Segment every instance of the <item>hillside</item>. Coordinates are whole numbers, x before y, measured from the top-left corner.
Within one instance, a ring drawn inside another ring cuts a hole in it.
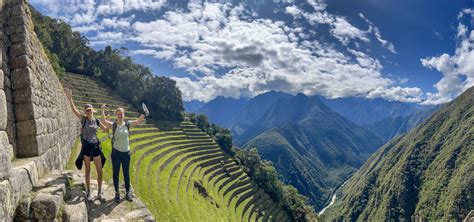
[[[236,116],[231,120],[230,127],[234,137],[238,140],[239,136],[241,135],[251,128],[251,127],[265,112],[268,108],[276,102],[281,99],[288,99],[292,97],[292,95],[281,92],[271,91],[259,95],[249,100],[246,104]]]
[[[373,132],[383,139],[384,142],[388,142],[388,141],[396,136],[401,135],[409,131],[417,126],[422,122],[431,116],[440,106],[436,106],[422,110],[421,110],[407,116],[392,117],[375,122],[364,125],[361,125],[365,128]]]
[[[228,156],[208,135],[202,132],[189,122],[174,123],[170,122],[160,122],[156,125],[149,123],[133,128],[131,138],[132,143],[131,180],[135,193],[146,205],[157,221],[291,221],[287,213],[279,206],[262,190],[257,187],[232,157]],[[65,74],[63,85],[74,88],[74,101],[79,106],[89,102],[98,108],[102,102],[110,105],[109,113],[118,106],[125,107],[128,118],[136,118],[139,114],[127,103],[118,97],[105,85],[90,78],[74,74]],[[104,153],[109,157],[111,150],[109,138],[102,143]],[[105,169],[106,180],[111,180],[111,164],[106,164]],[[100,137],[107,136],[101,132]]]
[[[284,181],[294,186],[304,195],[308,196],[313,206],[317,209],[322,208],[332,193],[332,189],[343,183],[378,147],[382,145],[381,141],[376,135],[349,121],[327,107],[318,99],[314,97],[308,97],[302,94],[287,100],[281,100],[269,108],[265,114],[251,127],[259,135],[246,143],[244,147],[249,148],[257,148],[262,158],[272,161]]]
[[[240,98],[242,99],[227,98],[220,96],[201,106],[195,113],[201,113],[206,114],[211,122],[219,125],[227,127],[231,124],[231,120],[238,114],[245,105],[247,103],[247,99]]]
[[[390,118],[403,117],[411,115],[419,111],[431,108],[431,106],[424,106],[415,104],[396,101],[390,101],[378,98],[374,99],[361,98],[357,97],[350,97],[334,99],[329,99],[318,96],[327,106],[354,123],[361,125],[365,125]]]
[[[472,87],[438,111],[414,130],[400,138],[396,138],[388,143],[372,156],[352,178],[342,190],[342,198],[325,214],[328,219],[367,221],[410,220],[414,218],[421,218],[425,220],[454,221],[461,221],[474,207],[474,139],[474,87]]]

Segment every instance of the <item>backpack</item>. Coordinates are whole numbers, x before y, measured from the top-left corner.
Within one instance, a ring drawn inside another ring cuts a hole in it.
[[[83,138],[82,136],[84,135],[82,133],[87,121],[86,118],[87,117],[83,117],[82,122],[81,133],[80,135],[81,139],[82,142]],[[96,118],[94,119],[96,119],[96,123],[99,128],[100,126],[100,120]]]
[[[112,129],[112,137],[111,141],[112,147],[113,149],[113,145],[115,137],[115,132],[117,127],[117,123],[114,121]],[[125,121],[125,125],[127,126],[128,134],[129,140],[130,138],[130,123],[129,121]]]

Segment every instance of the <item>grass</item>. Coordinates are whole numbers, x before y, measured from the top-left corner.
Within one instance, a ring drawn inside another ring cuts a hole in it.
[[[202,132],[189,122],[158,121],[147,119],[147,124],[130,130],[135,133],[129,138],[134,141],[131,145],[131,157],[130,170],[131,182],[136,194],[152,213],[157,221],[246,221],[250,218],[256,220],[256,216],[251,214],[253,208],[263,212],[275,208],[274,205],[268,204],[268,208],[255,206],[255,197],[251,195],[236,206],[239,197],[257,189],[253,184],[247,183],[240,194],[235,193],[242,187],[236,184],[250,179],[237,165],[235,161],[223,151],[219,147],[206,133]],[[112,166],[110,156],[112,150],[110,137],[101,143],[102,150],[107,159],[107,163],[103,167],[103,181],[112,181]],[[123,101],[115,100],[106,87],[98,90],[90,90],[95,95],[89,98],[93,101],[106,101],[116,105],[126,105]],[[77,139],[66,169],[75,169],[74,161],[80,151],[79,141]],[[93,81],[86,78],[74,76],[65,80],[84,79],[72,84],[67,84],[77,92],[87,81]],[[207,197],[203,196],[194,186],[194,181],[200,181],[207,193]],[[227,176],[220,166],[220,161],[224,162],[227,169],[235,169],[230,175],[239,175],[231,178]],[[88,97],[82,94],[74,97],[76,104],[91,103],[86,101]],[[273,203],[267,194],[257,196],[265,203]],[[91,166],[91,178],[97,178],[95,166]],[[97,135],[101,138],[106,137],[107,133],[99,131]],[[209,176],[218,173],[211,180]],[[106,92],[103,97],[98,92]],[[120,173],[120,180],[123,181],[123,175]],[[100,103],[91,102],[96,106]],[[92,83],[92,87],[99,86]],[[225,189],[229,189],[224,196]],[[230,196],[237,196],[230,200]],[[218,188],[225,183],[221,189]]]

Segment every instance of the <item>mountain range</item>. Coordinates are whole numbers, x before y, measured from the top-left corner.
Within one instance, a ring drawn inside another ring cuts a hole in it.
[[[256,148],[263,158],[272,162],[276,168],[281,178],[286,182],[294,186],[303,194],[309,197],[311,204],[317,208],[321,208],[326,202],[332,193],[332,188],[336,187],[343,183],[376,149],[382,145],[382,140],[373,133],[353,123],[327,107],[317,97],[309,97],[299,94],[294,97],[287,99],[283,99],[271,106],[251,128],[257,136],[245,143],[244,148]]]
[[[342,199],[326,212],[326,219],[332,220],[367,221],[383,221],[400,220],[411,221],[415,220],[438,221],[461,221],[474,207],[474,88],[473,86],[456,99],[443,107],[409,133],[401,137],[395,138],[378,150],[349,181],[342,189]]]
[[[294,186],[303,194],[309,197],[311,204],[318,210],[328,203],[336,188],[346,181],[376,150],[389,140],[410,130],[432,114],[438,107],[411,104],[375,99],[365,99],[356,97],[336,99],[329,99],[319,96],[307,96],[303,94],[292,95],[281,92],[271,91],[249,99],[238,99],[219,97],[203,105],[198,109],[196,113],[206,113],[210,121],[231,129],[235,145],[244,148],[256,148],[263,158],[272,162],[276,168],[282,180]]]

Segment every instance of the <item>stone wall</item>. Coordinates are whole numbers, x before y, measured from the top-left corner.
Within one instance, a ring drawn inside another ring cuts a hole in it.
[[[0,221],[11,220],[19,201],[32,190],[41,176],[52,170],[62,170],[65,166],[69,157],[71,148],[78,135],[78,121],[72,113],[60,83],[35,33],[27,0],[0,0],[0,23],[0,44],[2,50],[0,54],[0,159]]]

